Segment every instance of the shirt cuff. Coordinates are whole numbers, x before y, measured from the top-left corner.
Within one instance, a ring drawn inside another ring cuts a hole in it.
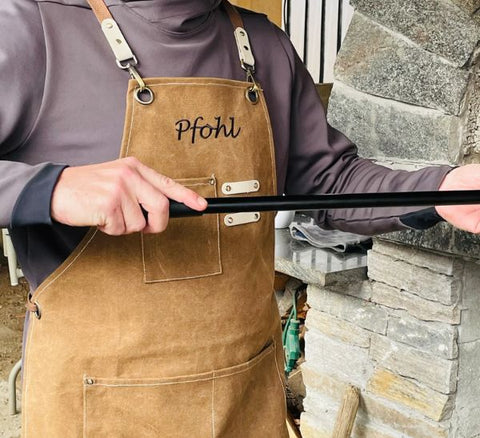
[[[425,209],[403,215],[399,217],[400,222],[407,227],[420,230],[424,230],[429,228],[444,220],[437,212],[433,206],[429,208]]]
[[[29,181],[20,194],[13,209],[10,224],[11,228],[16,227],[43,224],[52,225],[51,212],[51,199],[54,188],[60,175],[67,165],[49,164],[44,167]]]

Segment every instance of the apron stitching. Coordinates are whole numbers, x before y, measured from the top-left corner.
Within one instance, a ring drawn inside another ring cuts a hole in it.
[[[33,296],[34,299],[38,299],[45,290],[59,279],[74,263],[86,249],[95,236],[99,230],[95,230],[95,231],[89,240],[85,243],[83,247],[67,266],[65,266],[63,270],[47,284]]]
[[[27,367],[28,357],[28,352],[30,348],[31,343],[31,339],[33,335],[33,325],[36,323],[32,317],[30,320],[30,325],[29,329],[28,338],[26,342],[25,355],[23,367],[23,372],[24,376],[23,381],[23,386],[22,384],[23,389],[22,404],[24,408],[22,414],[23,419],[22,421],[23,425],[23,429],[25,432],[25,438],[27,438],[28,429],[27,426],[28,423],[27,416],[28,409],[26,409],[27,400],[28,400],[27,396],[29,385],[27,385],[27,376],[25,372]]]
[[[132,133],[133,129],[132,130],[134,117],[135,109],[136,105],[133,102],[132,109],[130,119],[130,123],[129,130],[128,139],[125,152],[125,156],[128,156],[128,154],[130,147]]]
[[[273,187],[272,188],[275,194],[277,191],[276,168],[276,164],[273,144],[272,139],[273,141],[273,132],[271,127],[271,123],[269,119],[268,111],[263,93],[262,92],[260,100],[264,111],[263,112],[269,134],[269,148],[272,173],[272,183]]]
[[[206,381],[228,377],[246,372],[264,360],[266,357],[275,352],[275,348],[271,349],[265,350],[249,362],[242,364],[246,366],[240,370],[225,374],[218,375],[218,369],[209,373],[210,375],[203,377],[181,380],[173,382],[138,383],[102,383],[100,378],[95,378],[95,382],[92,386],[115,387],[147,387],[171,385]]]
[[[143,233],[140,233],[141,239],[142,260],[144,278],[144,282],[147,283],[147,278],[146,267],[145,256],[144,237]]]
[[[215,373],[214,373],[212,381],[212,399],[211,403],[212,413],[212,420],[211,418],[212,424],[212,438],[216,437],[215,436],[215,417],[214,402],[215,384]]]
[[[156,279],[147,280],[146,264],[145,259],[145,254],[144,237],[142,232],[141,236],[142,260],[143,266],[144,278],[144,282],[147,284],[160,283],[165,282],[186,280],[200,278],[204,278],[221,274],[223,273],[221,253],[220,234],[220,227],[219,216],[217,213],[216,218],[217,244],[218,262],[218,270],[207,274],[201,274],[193,276],[175,277],[168,278],[155,280]],[[186,184],[187,187],[190,187],[204,185],[210,185],[208,184],[199,182],[195,184]],[[217,197],[218,195],[216,182],[215,181],[214,190],[214,196]],[[198,179],[196,178],[190,178],[193,179]]]
[[[83,438],[87,438],[87,404],[86,391],[86,387],[84,384],[83,389],[83,395],[84,399],[83,408],[84,406],[83,425],[84,428],[83,433]]]
[[[169,82],[167,83],[156,83],[148,84],[149,87],[170,86],[180,85],[199,86],[205,86],[205,85],[221,87],[234,88],[242,89],[242,91],[245,87],[241,85],[226,84],[208,83],[190,83],[184,82],[186,83],[180,82]],[[250,84],[250,83],[245,82],[245,84],[251,85]]]
[[[277,358],[277,344],[275,340],[273,341],[274,347],[274,354],[276,369],[279,380],[280,381],[282,390],[286,400],[287,395],[286,392],[284,382],[280,373]]]
[[[222,273],[223,272],[221,268],[217,271],[211,273],[199,275],[185,277],[181,277],[169,278],[157,280],[150,280],[144,279],[144,282],[148,284],[156,283],[160,283],[164,282],[173,281],[186,280],[190,279],[203,278],[218,275]],[[145,262],[144,264],[144,272],[146,276],[145,269]]]

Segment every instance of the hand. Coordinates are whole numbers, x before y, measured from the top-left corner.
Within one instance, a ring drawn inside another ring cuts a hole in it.
[[[66,168],[61,174],[52,195],[51,208],[51,217],[58,222],[73,226],[96,226],[102,231],[111,235],[119,235],[142,231],[146,233],[157,233],[165,230],[169,219],[169,198],[185,204],[189,207],[200,211],[206,208],[207,202],[196,193],[148,167],[132,156],[100,164]],[[149,214],[146,221],[141,206]]]
[[[439,215],[456,227],[474,233],[480,233],[480,204],[476,205],[437,206],[435,206]],[[451,190],[480,190],[480,164],[471,164],[456,168],[447,174],[439,188],[440,191]]]

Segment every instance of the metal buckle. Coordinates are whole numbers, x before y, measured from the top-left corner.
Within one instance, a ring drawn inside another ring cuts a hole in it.
[[[125,61],[119,61],[117,58],[116,62],[117,66],[121,69],[122,69],[126,70],[135,67],[137,64],[138,66],[138,61],[134,54],[134,56],[133,57]],[[125,64],[122,64],[122,62],[125,62]]]

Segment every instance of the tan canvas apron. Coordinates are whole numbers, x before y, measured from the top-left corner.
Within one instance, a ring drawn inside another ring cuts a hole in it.
[[[171,220],[166,232],[155,235],[134,234],[115,238],[92,229],[73,253],[33,294],[29,305],[33,313],[28,332],[24,362],[23,407],[23,438],[248,437],[285,437],[285,404],[279,318],[273,292],[273,231],[272,214],[251,214],[217,215]],[[141,79],[135,69],[128,88],[126,118],[121,156],[134,156],[161,173],[172,177],[206,197],[227,196],[249,192],[259,196],[275,192],[275,178],[272,136],[263,94],[250,82],[210,78],[153,78],[145,80],[144,100],[155,100],[147,105],[137,100]],[[111,19],[105,6],[97,0],[94,5],[101,20]],[[246,98],[246,91],[259,94],[257,105]]]

